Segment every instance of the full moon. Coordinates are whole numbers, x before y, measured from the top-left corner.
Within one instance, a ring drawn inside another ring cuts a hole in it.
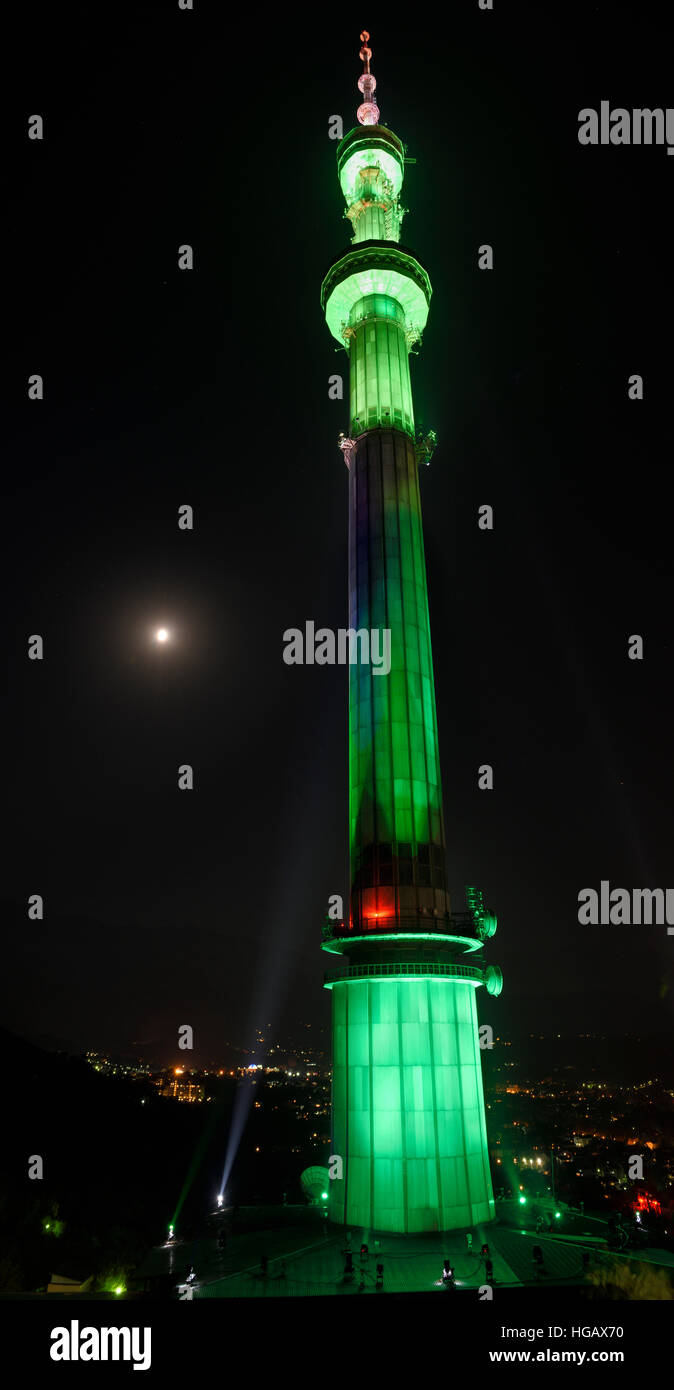
[[[166,642],[168,638],[168,631],[164,628],[159,628],[156,633],[156,640],[161,643]]]

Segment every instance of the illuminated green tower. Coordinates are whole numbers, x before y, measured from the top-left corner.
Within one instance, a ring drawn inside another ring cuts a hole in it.
[[[451,915],[446,880],[444,824],[418,469],[430,461],[436,436],[415,431],[408,357],[426,325],[432,291],[428,274],[410,250],[399,243],[405,155],[401,140],[379,120],[366,31],[362,34],[359,123],[337,146],[338,175],[353,233],[351,246],[334,260],[322,284],[321,301],[330,332],[350,356],[349,433],[339,438],[349,475],[349,627],[355,631],[390,630],[391,660],[389,675],[353,657],[364,649],[353,639],[349,683],[349,772],[351,892],[348,920],[325,923],[323,949],[348,958],[325,978],[333,999],[333,1154],[342,1158],[342,1176],[330,1180],[330,1217],[335,1222],[393,1232],[446,1230],[493,1219],[476,1003],[477,987],[500,993],[501,971],[482,962],[483,943],[497,928],[477,889],[467,889],[467,911]]]

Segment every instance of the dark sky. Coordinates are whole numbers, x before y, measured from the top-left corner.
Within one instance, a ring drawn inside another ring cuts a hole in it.
[[[193,1024],[199,1061],[268,1020],[280,1035],[330,1019],[319,933],[330,893],[347,892],[347,693],[345,668],[284,666],[281,633],[310,619],[334,629],[347,624],[347,475],[335,439],[348,424],[344,405],[328,400],[328,375],[347,368],[320,315],[319,284],[333,256],[349,242],[327,121],[334,112],[355,125],[360,26],[369,25],[382,119],[408,144],[403,240],[428,268],[435,294],[421,352],[412,365],[416,413],[441,441],[422,485],[450,882],[459,909],[465,883],[479,883],[500,921],[489,955],[505,972],[502,998],[480,1000],[481,1017],[501,1030],[623,1031],[670,1028],[674,942],[663,927],[579,927],[576,895],[583,886],[664,887],[672,884],[672,233],[674,162],[662,148],[581,148],[576,137],[581,107],[674,105],[662,6],[568,5],[551,10],[500,3],[491,15],[466,0],[423,28],[391,10],[279,12],[244,30],[224,21],[224,7],[196,2],[193,14],[171,4],[31,9],[29,28],[10,45],[9,157],[4,170],[12,300],[6,324],[5,509],[7,720],[2,1022],[27,1037],[174,1056],[179,1024]],[[27,921],[27,896],[45,894],[45,922]],[[156,649],[147,635],[163,623],[176,635],[170,649]],[[26,140],[27,116],[44,114],[45,141]],[[477,506],[495,507],[495,533],[477,530]],[[45,376],[44,402],[26,400],[28,375]],[[477,791],[477,767],[494,765],[495,792]],[[195,792],[177,791],[179,764],[195,767]],[[29,634],[45,636],[45,661],[27,661]],[[477,246],[494,245],[494,273],[477,270]],[[629,634],[644,635],[645,661],[627,660]],[[195,271],[178,271],[177,247],[194,245]],[[644,375],[644,402],[627,401],[627,378]],[[178,530],[177,507],[195,507],[194,533]]]

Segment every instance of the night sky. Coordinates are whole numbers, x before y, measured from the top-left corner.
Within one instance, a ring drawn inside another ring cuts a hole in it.
[[[330,893],[348,894],[346,668],[286,666],[281,658],[286,627],[347,626],[347,476],[336,438],[348,425],[346,404],[328,400],[328,376],[348,368],[323,322],[318,291],[329,262],[350,241],[327,123],[333,112],[356,124],[359,30],[368,25],[382,118],[408,145],[402,240],[428,269],[434,290],[428,327],[411,371],[417,419],[440,437],[422,492],[450,880],[454,906],[462,910],[464,884],[479,884],[500,922],[487,956],[504,970],[503,996],[479,999],[480,1016],[498,1031],[663,1032],[671,1028],[673,940],[662,926],[579,926],[577,895],[583,886],[672,887],[672,461],[672,159],[662,147],[580,147],[576,134],[581,107],[674,105],[661,7],[497,5],[493,14],[466,0],[423,26],[389,8],[277,12],[245,30],[199,0],[191,14],[174,5],[94,6],[38,8],[7,50],[10,76],[4,185],[8,242],[4,437],[7,736],[1,1021],[14,1032],[51,1046],[109,1048],[171,1060],[180,1024],[193,1024],[197,1062],[270,1021],[274,1033],[328,1039],[320,932]],[[45,895],[45,921],[27,921],[28,894]],[[44,114],[45,140],[27,140],[27,117]],[[495,791],[477,790],[479,764],[494,765]],[[477,270],[477,247],[494,245],[495,271]],[[45,661],[27,660],[30,634],[45,636]],[[630,634],[644,635],[645,661],[627,660]],[[477,507],[494,506],[495,532],[478,530]],[[179,792],[177,767],[192,764],[196,790]],[[44,375],[45,400],[28,401],[27,378]],[[644,402],[627,400],[630,374],[644,376]],[[178,530],[178,506],[194,506],[195,531]],[[194,271],[178,270],[178,246],[194,246]],[[150,634],[164,624],[175,640],[159,649]]]

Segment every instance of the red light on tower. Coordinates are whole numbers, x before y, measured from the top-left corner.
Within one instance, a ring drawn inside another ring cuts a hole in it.
[[[661,1216],[661,1204],[659,1200],[642,1191],[638,1193],[632,1208],[635,1212],[651,1212],[655,1215]]]

